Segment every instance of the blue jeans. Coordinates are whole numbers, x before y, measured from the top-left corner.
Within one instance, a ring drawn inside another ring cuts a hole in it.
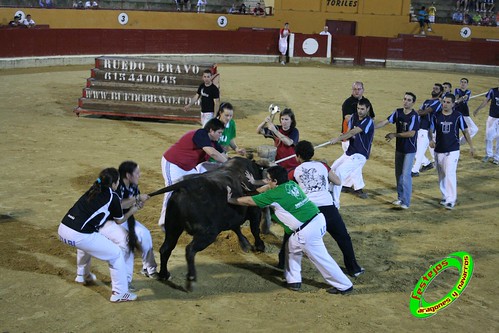
[[[412,182],[411,171],[416,153],[403,153],[396,151],[395,154],[395,174],[397,186],[397,190],[398,200],[409,208],[410,204],[412,191]]]

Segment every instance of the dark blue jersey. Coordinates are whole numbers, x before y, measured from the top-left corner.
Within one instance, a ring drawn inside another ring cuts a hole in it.
[[[432,114],[441,111],[442,108],[441,103],[439,99],[429,99],[424,102],[420,108],[422,110],[424,110],[431,106],[432,111],[426,115],[420,117],[420,129],[429,130],[431,121]]]
[[[417,148],[417,132],[419,129],[420,118],[418,114],[415,110],[411,110],[411,113],[405,114],[403,108],[399,108],[392,113],[387,119],[390,123],[395,124],[397,129],[397,133],[402,133],[410,131],[415,131],[415,133],[412,137],[404,138],[396,137],[396,151],[406,154],[411,153],[415,153]]]
[[[122,201],[131,197],[135,197],[141,194],[140,193],[138,186],[134,184],[130,184],[130,185],[131,186],[127,187],[126,186],[122,180],[120,178],[120,182],[116,192],[119,196],[121,200]],[[124,213],[128,212],[129,208],[127,209],[123,209]]]
[[[499,87],[497,87],[489,90],[486,96],[487,99],[491,100],[490,103],[489,116],[495,118],[499,118]]]
[[[468,127],[466,123],[462,114],[454,110],[451,114],[445,115],[441,112],[434,113],[432,117],[432,126],[434,126],[436,134],[436,141],[435,152],[440,153],[445,153],[459,150],[459,130],[463,131]]]
[[[346,155],[350,156],[356,153],[362,154],[368,159],[369,157],[374,134],[374,124],[371,118],[368,116],[361,120],[359,118],[358,113],[354,113],[349,121],[349,131],[355,127],[359,127],[363,130],[349,139],[349,146],[346,152]]]
[[[469,117],[469,110],[468,103],[469,99],[471,96],[471,92],[469,89],[465,90],[464,91],[459,88],[456,88],[454,94],[456,98],[456,99],[460,98],[464,96],[468,96],[468,99],[464,100],[461,102],[455,104],[455,110],[460,112],[463,116],[465,116]]]

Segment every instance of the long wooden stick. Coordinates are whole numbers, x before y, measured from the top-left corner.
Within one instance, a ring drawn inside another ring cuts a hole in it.
[[[295,155],[297,154],[293,154],[283,158],[276,161],[275,162],[276,164],[292,158],[297,156]],[[330,141],[328,141],[326,142],[321,144],[314,147],[314,149],[320,148],[327,145],[330,145]]]
[[[486,94],[487,94],[487,92],[483,92],[485,93],[478,94],[470,97],[469,99],[472,99],[477,97],[482,96]]]

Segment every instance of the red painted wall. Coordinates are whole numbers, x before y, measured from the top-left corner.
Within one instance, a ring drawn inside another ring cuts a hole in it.
[[[0,57],[16,57],[95,54],[142,54],[167,53],[171,54],[194,53],[278,55],[278,32],[272,30],[208,31],[176,30],[125,30],[103,29],[14,29],[5,28],[0,30]],[[436,38],[423,38],[410,35],[394,38],[347,36],[335,35],[333,39],[332,52],[333,57],[353,58],[355,64],[364,64],[366,58],[441,62],[492,65],[499,66],[499,42],[474,39],[468,42],[446,41]],[[295,45],[296,56],[306,56],[301,50],[302,39],[313,35],[298,35]],[[325,43],[321,42],[316,56],[325,56]],[[323,36],[313,36],[319,38]]]
[[[301,57],[327,57],[327,36],[320,35],[316,34],[299,34],[295,33],[294,56]],[[310,55],[305,53],[302,46],[305,40],[310,38],[315,39],[318,44],[318,49],[314,54]]]
[[[175,54],[190,53],[239,54],[278,55],[278,32],[272,31],[199,31],[177,30],[123,30],[101,29],[0,29],[0,57],[38,56],[100,54],[169,53]]]
[[[339,36],[333,36],[333,58],[354,58],[354,64],[364,64],[366,58],[398,60],[404,60],[438,62],[471,64],[490,65],[499,66],[499,42],[489,41],[478,39],[471,40],[470,42],[447,41],[437,38],[425,38],[409,36],[405,36],[398,38],[369,37],[349,36]]]

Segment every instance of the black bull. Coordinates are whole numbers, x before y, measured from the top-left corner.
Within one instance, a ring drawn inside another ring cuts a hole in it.
[[[230,230],[234,231],[238,238],[241,248],[247,252],[251,249],[250,243],[242,233],[240,227],[246,220],[250,220],[250,227],[255,240],[255,250],[264,252],[265,246],[260,237],[260,226],[261,210],[257,207],[250,207],[231,205],[227,203],[227,185],[231,188],[234,197],[241,196],[255,190],[254,186],[249,183],[245,173],[250,172],[255,179],[261,179],[261,171],[254,161],[240,157],[234,157],[219,168],[206,173],[187,176],[181,181],[150,194],[151,196],[172,191],[167,207],[165,218],[165,239],[160,249],[161,267],[159,275],[162,280],[167,280],[171,277],[166,266],[180,236],[184,230],[194,238],[186,247],[186,257],[188,268],[186,287],[190,292],[196,279],[196,273],[194,260],[196,253],[203,250],[215,241],[221,231]]]

